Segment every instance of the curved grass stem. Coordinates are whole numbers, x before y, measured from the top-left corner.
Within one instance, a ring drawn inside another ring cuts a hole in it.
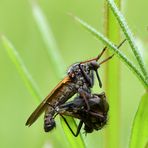
[[[123,31],[128,41],[135,56],[142,72],[144,76],[145,81],[147,84],[148,86],[148,73],[145,66],[144,62],[139,52],[139,49],[138,49],[134,40],[134,38],[131,31],[128,26],[125,20],[125,19],[117,7],[113,0],[106,0],[108,4],[115,16],[121,27],[121,28]]]
[[[38,102],[41,101],[42,96],[37,85],[30,74],[24,63],[22,59],[15,48],[14,47],[8,39],[4,36],[2,36],[1,39],[4,46],[11,60],[14,64],[16,67],[16,68],[24,82],[28,89],[31,93],[36,98]]]
[[[35,97],[36,99],[37,97],[39,103],[41,100],[42,96],[39,90],[37,85],[33,79],[27,68],[24,63],[21,57],[18,52],[11,43],[6,37],[2,36],[2,38],[1,36],[2,42],[12,62],[13,62],[16,67],[16,68],[24,82],[28,89]],[[80,134],[76,140],[75,140],[73,136],[71,135],[70,131],[66,130],[68,131],[64,131],[66,136],[67,136],[67,140],[69,141],[71,147],[75,148],[78,142],[80,146],[79,147],[81,148],[85,148],[85,144]],[[76,125],[73,126],[77,127]]]
[[[113,50],[118,57],[123,61],[136,76],[140,81],[142,84],[146,89],[148,88],[148,84],[145,78],[139,70],[125,55],[124,53],[119,50],[118,49],[113,43],[102,34],[89,25],[85,22],[79,18],[75,16],[74,15],[74,19],[80,23],[83,27],[91,33],[98,39],[100,40],[109,47],[109,49]]]

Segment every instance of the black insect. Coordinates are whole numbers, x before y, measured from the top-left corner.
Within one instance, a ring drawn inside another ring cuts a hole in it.
[[[77,97],[72,101],[65,103],[59,106],[55,109],[57,113],[61,115],[68,127],[74,136],[77,137],[79,134],[83,124],[84,122],[84,127],[85,133],[92,133],[94,129],[95,130],[99,130],[102,129],[107,122],[108,113],[109,107],[109,105],[106,99],[105,93],[100,93],[102,94],[92,94],[88,100],[88,103],[90,107],[90,109],[88,112],[87,107],[85,101],[81,97]],[[76,133],[73,131],[69,124],[64,116],[70,116],[76,118],[80,120]]]
[[[87,99],[88,101],[89,95],[87,94],[91,94],[91,88],[93,87],[94,83],[94,71],[96,74],[99,82],[99,86],[102,87],[102,84],[98,73],[97,70],[100,66],[102,64],[108,60],[113,57],[113,55],[102,61],[103,62],[98,63],[98,61],[103,54],[107,47],[105,47],[99,55],[95,58],[82,62],[71,65],[67,73],[67,76],[57,85],[41,103],[35,110],[28,119],[26,123],[26,125],[31,126],[45,110],[44,123],[44,128],[45,132],[47,132],[51,130],[55,127],[55,122],[53,118],[55,111],[51,106],[54,106],[54,108],[64,103],[75,94],[78,93],[80,97],[84,99],[88,109],[89,111],[89,105]],[[118,48],[123,44],[125,40],[118,46]]]

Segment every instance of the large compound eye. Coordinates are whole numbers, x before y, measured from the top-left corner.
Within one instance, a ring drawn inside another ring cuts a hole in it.
[[[93,61],[90,63],[91,67],[89,67],[93,70],[97,70],[100,66],[99,63],[95,62],[97,61]]]

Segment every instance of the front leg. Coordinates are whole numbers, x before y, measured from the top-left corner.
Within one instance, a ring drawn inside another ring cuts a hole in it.
[[[79,87],[78,92],[81,98],[83,98],[85,102],[87,107],[87,111],[91,110],[90,109],[90,107],[88,101],[88,100],[91,96],[92,95],[88,93],[81,88],[80,89]]]
[[[90,79],[90,78],[86,73],[83,68],[81,64],[79,64],[79,67],[85,79],[91,88],[93,85],[93,80]]]

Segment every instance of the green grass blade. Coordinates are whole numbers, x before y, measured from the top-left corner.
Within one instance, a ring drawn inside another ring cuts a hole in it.
[[[36,101],[40,102],[42,97],[36,84],[32,78],[26,67],[21,58],[18,52],[17,51],[6,37],[2,36],[2,38],[1,36],[2,42],[11,60],[14,64],[16,66],[17,70],[19,73],[24,82],[28,89],[35,97],[35,98],[39,99]],[[80,148],[84,148],[85,146],[85,145],[81,136],[78,136],[78,138],[74,138],[71,134],[70,131],[66,130],[68,131],[64,131],[69,142],[71,147],[77,147],[77,143],[78,143],[80,144]],[[77,128],[77,127],[73,122],[72,128]],[[64,124],[66,123],[62,123]],[[62,125],[64,126],[66,125]]]
[[[28,71],[23,61],[22,60],[22,59],[17,51],[11,43],[6,37],[2,36],[2,42],[7,52],[9,57],[16,67],[17,70],[24,82],[28,89],[31,93],[31,94],[35,96],[33,97],[38,99],[36,99],[38,104],[38,102],[41,102],[41,97],[42,99],[41,93],[40,93],[38,88],[36,84],[32,78],[30,73]],[[60,137],[58,133],[56,136],[60,141]]]
[[[123,31],[128,41],[135,56],[142,71],[145,77],[147,83],[148,85],[148,74],[143,60],[139,52],[139,50],[135,43],[134,38],[131,31],[128,26],[125,20],[125,19],[115,4],[113,0],[106,0],[108,4],[115,16],[121,27],[121,28]]]
[[[148,88],[148,84],[147,84],[146,80],[141,73],[133,63],[124,55],[122,51],[118,50],[116,46],[102,34],[89,25],[85,22],[79,18],[78,17],[74,17],[75,20],[77,21],[87,30],[95,37],[100,40],[109,47],[109,49],[113,50],[118,57],[123,61],[136,76],[140,81],[142,84],[146,89]]]
[[[131,133],[130,144],[130,148],[148,148],[145,146],[148,146],[147,143],[148,145],[148,92],[146,92],[143,97],[142,97],[139,105],[138,110],[136,114],[134,119]]]
[[[32,7],[33,14],[34,20],[35,20],[42,37],[45,44],[47,48],[46,47],[47,51],[48,54],[49,58],[49,59],[55,66],[53,67],[55,71],[55,76],[56,74],[58,78],[60,77],[62,77],[60,76],[64,74],[63,68],[65,67],[64,61],[61,56],[60,51],[59,53],[58,47],[55,40],[51,29],[49,23],[48,24],[45,16],[38,5],[34,3],[33,2]]]
[[[16,67],[16,68],[24,82],[28,89],[33,95],[36,98],[38,102],[40,101],[42,97],[40,92],[36,84],[32,78],[32,77],[28,71],[18,52],[17,51],[6,37],[2,36],[1,38],[3,46],[4,46],[9,56],[9,57]]]
[[[111,62],[107,62],[105,65],[105,83],[106,93],[108,97],[109,103],[111,107],[110,106],[109,117],[110,117],[109,121],[109,125],[106,129],[104,142],[105,148],[114,148],[121,147],[120,143],[121,141],[120,137],[121,131],[120,114],[121,114],[120,110],[121,106],[120,107],[121,98],[120,94],[121,90],[121,84],[120,86],[121,81],[119,81],[120,77],[120,62],[117,57],[114,57]],[[112,12],[106,4],[105,7],[105,28],[105,32],[107,37],[112,41],[116,43],[116,45],[118,45],[120,41],[120,27],[117,22]],[[107,54],[106,58],[107,57],[113,53],[109,50],[107,50],[106,54]],[[120,5],[120,0],[115,0],[118,5]],[[114,132],[114,136],[112,136],[113,134]],[[117,78],[115,79],[112,78]]]
[[[47,22],[46,18],[42,11],[38,5],[34,3],[32,6],[33,14],[35,20],[39,30],[40,30],[41,34],[46,46],[47,46],[48,55],[50,60],[53,64],[53,69],[58,78],[61,79],[61,74],[63,77],[64,71],[65,70],[63,70],[65,66],[64,61],[62,58],[56,43],[51,30],[48,23]],[[80,145],[80,148],[84,148],[85,146],[83,138],[82,139],[81,135],[76,138],[73,136],[69,130],[65,130],[67,128],[64,128],[64,133],[65,133],[67,139],[70,144],[71,147],[77,147],[77,143],[81,144]],[[74,124],[72,124],[72,128],[76,129],[77,127],[77,126],[74,119],[70,119],[73,120]],[[65,127],[65,123],[61,117],[60,120],[61,118],[62,127]]]

